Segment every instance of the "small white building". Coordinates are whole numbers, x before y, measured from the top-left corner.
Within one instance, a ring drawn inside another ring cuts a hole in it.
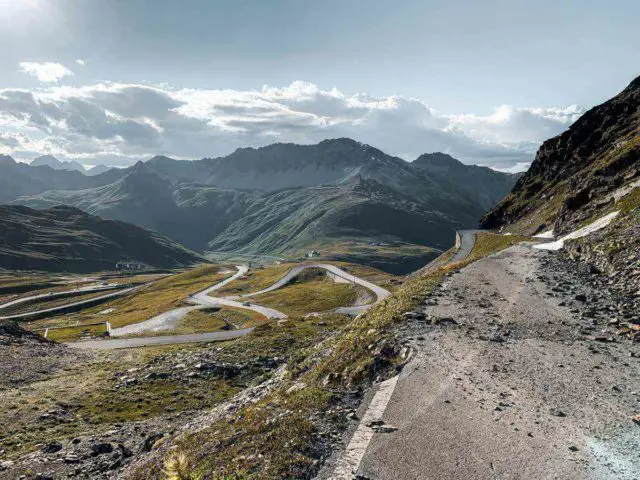
[[[116,270],[125,271],[131,271],[142,270],[146,267],[144,265],[138,262],[117,262],[116,265]]]

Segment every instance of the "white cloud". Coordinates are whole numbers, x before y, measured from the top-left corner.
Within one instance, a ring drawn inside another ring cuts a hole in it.
[[[45,62],[41,63],[35,62],[20,62],[19,64],[20,70],[32,76],[35,76],[40,82],[56,82],[64,77],[74,75],[71,71],[62,64],[53,62]]]
[[[526,171],[531,166],[531,162],[519,162],[514,165],[510,167],[502,167],[487,165],[494,170],[507,173],[517,173]]]
[[[86,65],[86,60],[84,59],[77,59],[76,58],[75,63],[80,65],[82,66]]]
[[[443,151],[467,163],[487,164],[497,168],[509,169],[521,162],[530,162],[540,142],[561,132],[580,115],[581,110],[574,106],[563,108],[528,108],[500,107],[490,116],[448,115],[437,112],[420,100],[401,96],[373,97],[365,94],[347,95],[337,89],[323,90],[313,83],[299,81],[283,87],[266,86],[258,90],[174,89],[168,87],[133,84],[103,83],[79,87],[59,86],[36,90],[14,89],[0,90],[0,133],[22,132],[23,136],[4,141],[12,144],[16,155],[28,155],[40,148],[39,153],[53,153],[64,158],[74,158],[86,163],[127,164],[159,153],[180,158],[197,158],[227,154],[239,147],[264,145],[275,142],[313,143],[326,138],[346,136],[375,146],[389,153],[412,160],[424,152]]]
[[[489,141],[497,143],[514,143],[515,138],[519,142],[524,143],[528,142],[537,144],[557,134],[558,125],[566,125],[572,123],[582,114],[582,110],[575,104],[565,108],[518,108],[508,105],[503,105],[495,109],[493,114],[486,116],[477,116],[472,114],[452,116],[447,117],[452,121],[450,128],[460,130],[472,138],[481,141]]]

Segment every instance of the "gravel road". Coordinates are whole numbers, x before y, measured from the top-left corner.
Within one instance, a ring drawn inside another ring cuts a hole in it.
[[[411,479],[640,479],[640,427],[631,419],[640,413],[640,345],[614,334],[608,324],[615,318],[635,318],[633,309],[620,314],[617,305],[622,304],[604,286],[607,279],[591,286],[575,270],[575,265],[560,260],[555,253],[536,250],[521,244],[470,265],[448,279],[441,290],[425,300],[426,321],[407,321],[399,335],[403,343],[413,349],[415,355],[402,371],[382,417],[386,433],[374,433],[358,469],[359,478],[376,480]]]

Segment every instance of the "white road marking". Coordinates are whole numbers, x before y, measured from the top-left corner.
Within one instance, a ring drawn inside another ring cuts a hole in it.
[[[395,389],[399,376],[396,376],[381,383],[378,389],[360,422],[344,453],[337,463],[333,473],[330,478],[334,480],[352,480],[356,473],[363,458],[367,448],[375,432],[367,425],[374,421],[380,420],[385,411]]]

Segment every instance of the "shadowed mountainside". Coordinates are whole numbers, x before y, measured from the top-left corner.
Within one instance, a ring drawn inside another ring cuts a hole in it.
[[[61,206],[46,210],[35,210],[22,206],[0,206],[0,268],[16,270],[32,270],[88,272],[114,268],[118,261],[135,261],[151,267],[166,268],[188,265],[203,261],[202,257],[155,233],[123,222],[106,220],[87,214],[76,208]]]
[[[240,149],[226,157],[193,161],[178,161],[165,157],[156,157],[125,170],[100,174],[94,179],[101,182],[105,176],[115,176],[115,181],[84,189],[65,188],[19,198],[14,202],[37,208],[46,208],[61,204],[72,205],[99,216],[130,222],[159,232],[193,249],[281,255],[301,255],[307,248],[326,249],[338,245],[349,241],[368,246],[376,242],[397,245],[415,245],[432,249],[428,257],[450,246],[454,230],[475,226],[481,215],[510,189],[517,177],[482,167],[467,167],[449,156],[437,164],[427,161],[424,155],[413,164],[356,141],[343,138],[323,141],[315,145],[276,144],[265,147]]]

